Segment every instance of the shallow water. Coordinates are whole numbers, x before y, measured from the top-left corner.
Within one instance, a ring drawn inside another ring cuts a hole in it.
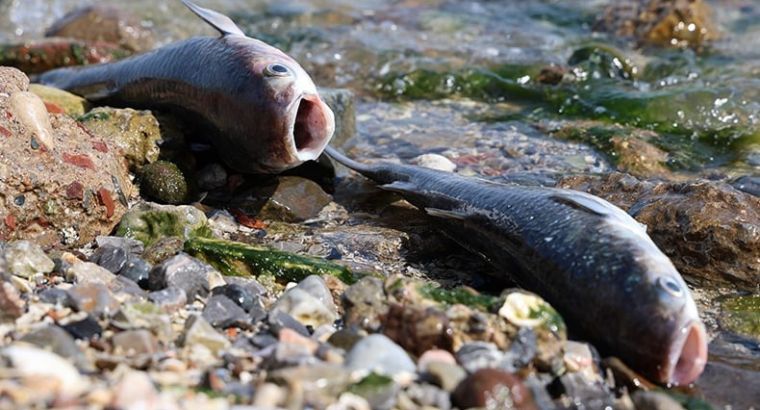
[[[724,0],[711,3],[723,37],[698,54],[690,50],[634,49],[630,43],[590,30],[596,15],[609,1],[564,0],[560,1],[356,0],[281,1],[207,0],[199,3],[231,15],[249,34],[279,46],[301,62],[319,85],[351,88],[361,99],[358,109],[359,134],[345,145],[354,156],[407,160],[423,153],[436,152],[454,160],[463,174],[540,183],[556,176],[580,173],[603,173],[614,169],[615,155],[605,141],[560,141],[543,132],[540,124],[592,119],[601,123],[616,122],[655,133],[649,142],[670,154],[667,166],[683,175],[733,176],[760,172],[760,3],[752,0]],[[760,389],[760,344],[750,336],[737,338],[715,318],[721,314],[709,298],[700,298],[715,339],[709,367],[696,390],[717,405],[734,404],[737,409],[753,403]],[[0,0],[0,42],[40,37],[46,26],[70,9],[88,2],[81,0]],[[194,35],[214,33],[176,1],[134,0],[130,2],[102,0],[131,10],[153,27],[161,44]],[[572,56],[574,75],[586,79],[556,87],[537,83],[537,72],[549,65],[566,65]],[[603,51],[584,57],[583,48],[613,47],[624,64],[615,64],[615,55]],[[740,383],[725,382],[739,377]]]

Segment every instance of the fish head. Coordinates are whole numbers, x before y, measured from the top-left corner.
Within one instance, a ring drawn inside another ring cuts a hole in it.
[[[258,87],[256,93],[257,117],[261,119],[261,127],[256,131],[267,140],[256,142],[267,149],[259,151],[254,159],[259,169],[267,172],[276,173],[295,167],[309,160],[317,160],[335,132],[335,120],[333,112],[321,98],[313,81],[306,71],[293,59],[277,49],[253,39],[247,39],[257,42],[259,47],[265,48],[266,52],[256,54],[252,61],[251,74],[259,80],[252,83]]]
[[[703,371],[707,360],[707,335],[703,324],[699,317],[696,305],[684,280],[667,257],[658,251],[659,257],[651,256],[640,261],[647,274],[639,276],[640,280],[634,285],[630,295],[627,319],[621,320],[620,329],[625,328],[626,335],[620,338],[627,346],[630,364],[642,370],[647,376],[660,383],[668,385],[687,385],[695,381]]]

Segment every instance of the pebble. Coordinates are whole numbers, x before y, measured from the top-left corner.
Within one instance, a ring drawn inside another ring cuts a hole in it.
[[[148,299],[162,310],[168,313],[172,313],[184,308],[187,302],[187,297],[185,291],[176,287],[169,287],[159,291],[150,292],[148,295]]]
[[[60,398],[73,398],[84,392],[88,385],[72,363],[56,354],[28,344],[17,343],[4,348],[0,353],[8,362],[15,372],[16,377],[27,378],[47,379],[55,383],[50,384]],[[36,391],[37,395],[44,392]]]
[[[458,166],[447,158],[441,155],[437,154],[423,154],[411,160],[413,164],[423,167],[447,172],[454,172]]]
[[[309,336],[310,334],[309,330],[297,320],[282,310],[276,310],[272,309],[267,316],[267,321],[273,334],[278,334],[282,329],[289,328],[304,336]]]
[[[108,270],[90,262],[79,262],[71,266],[67,273],[67,276],[72,277],[78,284],[100,284],[108,286],[116,280],[116,276]]]
[[[89,313],[97,316],[104,315],[109,315],[116,312],[119,308],[119,301],[114,297],[109,289],[105,285],[98,283],[84,283],[72,287],[68,292],[72,299],[76,310]]]
[[[150,331],[143,329],[137,330],[128,330],[115,334],[112,339],[115,354],[124,354],[128,356],[143,355],[154,355],[158,350],[158,343],[154,336]]]
[[[179,409],[176,404],[162,400],[157,389],[148,374],[144,372],[133,370],[129,370],[123,374],[120,381],[114,386],[113,392],[113,398],[109,407],[121,409],[151,409],[174,410]]]
[[[48,288],[39,293],[39,297],[41,302],[57,306],[58,307],[72,308],[73,310],[76,306],[76,302],[72,296],[70,295],[68,291],[56,287],[54,288]]]
[[[128,254],[126,249],[109,245],[104,245],[97,248],[90,258],[90,262],[95,263],[100,266],[115,274],[120,272],[125,266],[127,264]]]
[[[16,288],[12,283],[4,281],[0,282],[0,322],[12,322],[21,317],[25,310],[25,304]]]
[[[388,313],[388,302],[384,296],[385,292],[382,281],[373,277],[368,276],[361,279],[356,283],[347,288],[343,295],[342,300],[345,311],[344,319],[347,325],[356,325],[371,332],[379,330],[381,326],[380,318]]]
[[[391,378],[384,375],[379,375],[375,373],[371,373],[360,381],[352,386],[351,391],[356,394],[366,399],[372,409],[383,410],[391,410],[397,403],[400,390],[400,386]]]
[[[136,256],[129,256],[123,268],[118,272],[120,276],[124,277],[134,282],[143,289],[149,289],[149,278],[152,267],[148,262],[141,258]]]
[[[220,163],[212,163],[199,170],[196,178],[196,182],[201,190],[212,190],[226,186],[228,176],[225,168]]]
[[[98,337],[103,334],[103,329],[95,318],[89,315],[88,315],[83,319],[69,322],[68,324],[62,325],[62,328],[72,335],[75,339],[88,340]]]
[[[424,406],[441,410],[448,410],[452,407],[449,393],[435,386],[427,384],[414,384],[405,389],[405,395],[417,405]]]
[[[304,325],[309,326],[316,327],[327,324],[332,324],[338,317],[336,309],[332,300],[332,296],[324,281],[321,277],[312,275],[303,280],[301,283],[285,292],[275,303],[271,309],[274,311],[283,311],[297,320]]]
[[[218,294],[210,296],[202,313],[203,318],[214,327],[223,329],[234,326],[246,328],[250,326],[249,317],[246,311],[232,300],[223,294]]]
[[[160,290],[169,287],[175,287],[184,290],[187,296],[188,301],[193,301],[196,296],[206,296],[209,291],[209,273],[214,270],[212,267],[184,253],[181,253],[156,266],[151,270],[149,280],[150,290]]]
[[[426,367],[426,375],[429,380],[447,392],[453,392],[462,380],[467,377],[467,372],[461,367],[455,364],[446,363],[446,362],[435,361],[430,363]]]
[[[128,237],[114,236],[97,236],[96,241],[98,247],[110,246],[124,249],[129,255],[141,255],[144,251],[144,244],[140,241]]]
[[[357,342],[363,339],[366,335],[359,332],[354,327],[347,327],[339,330],[335,332],[328,338],[327,342],[333,346],[340,349],[347,351],[351,350]]]
[[[59,326],[53,325],[46,325],[23,336],[20,341],[32,344],[40,348],[50,351],[63,358],[71,360],[75,365],[81,369],[90,369],[91,365],[71,334]]]
[[[146,261],[152,264],[158,264],[165,261],[181,252],[183,248],[185,240],[182,238],[175,236],[171,236],[165,237],[159,239],[148,247],[142,255]]]
[[[352,371],[366,374],[372,372],[385,375],[392,377],[415,373],[416,367],[414,363],[406,352],[398,345],[386,336],[381,334],[373,334],[368,336],[356,343],[346,356],[345,366]]]
[[[465,343],[456,353],[457,362],[469,373],[474,373],[479,370],[485,368],[497,367],[504,359],[504,354],[493,343],[475,341],[477,342],[473,342]]]
[[[193,315],[187,319],[183,336],[183,346],[190,347],[197,345],[205,346],[210,351],[214,354],[218,354],[221,351],[229,347],[230,343],[226,336],[220,333],[200,315]]]
[[[15,241],[6,245],[3,251],[3,255],[7,270],[12,274],[23,278],[30,279],[34,276],[40,274],[46,274],[52,272],[55,266],[53,260],[47,256],[40,246],[34,243],[27,241]]]
[[[26,131],[25,137],[35,141],[50,150],[54,149],[54,136],[52,127],[47,109],[43,101],[35,93],[25,91],[13,93],[10,98],[10,106],[11,110],[19,121],[23,124]]]
[[[254,298],[254,296],[250,290],[236,283],[232,283],[217,287],[212,290],[212,295],[224,295],[238,305],[246,312],[250,312],[258,301],[258,298]]]

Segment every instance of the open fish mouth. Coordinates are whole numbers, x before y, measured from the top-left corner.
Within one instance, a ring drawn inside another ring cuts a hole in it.
[[[291,147],[292,153],[299,163],[305,161],[317,159],[331,139],[335,129],[335,124],[334,115],[331,109],[315,94],[305,94],[298,99],[297,104],[293,118]]]
[[[686,385],[691,383],[697,379],[704,369],[707,359],[707,337],[704,326],[701,322],[695,321],[689,323],[680,329],[680,333],[672,347],[668,358],[667,373],[666,379],[670,384],[679,385]]]

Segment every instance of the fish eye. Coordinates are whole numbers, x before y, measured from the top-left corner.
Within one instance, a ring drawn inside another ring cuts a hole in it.
[[[675,297],[679,297],[683,296],[683,291],[680,285],[676,281],[671,278],[662,276],[657,279],[657,284],[668,293]]]
[[[267,66],[264,70],[264,75],[272,77],[283,77],[291,75],[291,70],[286,66],[276,63],[274,63]]]

